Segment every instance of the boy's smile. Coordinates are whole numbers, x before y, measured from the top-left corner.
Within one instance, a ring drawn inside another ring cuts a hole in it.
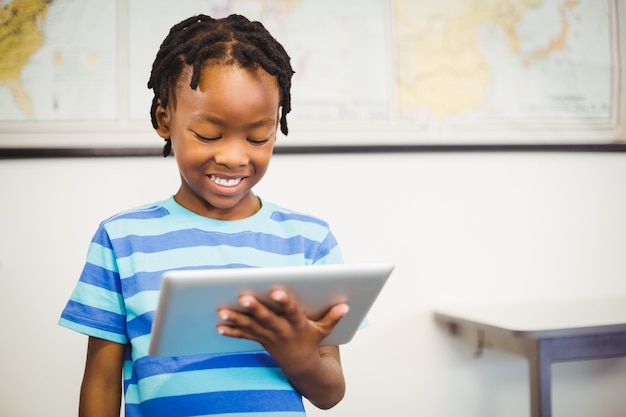
[[[189,89],[190,71],[186,72],[176,88],[170,105],[164,109],[159,106],[156,112],[159,127],[157,131],[161,137],[171,138],[173,151],[179,167],[182,183],[175,197],[179,204],[203,216],[224,220],[232,220],[246,218],[258,211],[260,203],[251,190],[264,176],[271,158],[278,125],[279,91],[277,80],[262,69],[249,70],[233,65],[208,65],[203,68],[197,90]]]
[[[217,184],[220,185],[227,187],[232,187],[237,185],[244,179],[242,178],[234,178],[230,179],[226,178],[220,178],[214,175],[210,175],[210,179]]]

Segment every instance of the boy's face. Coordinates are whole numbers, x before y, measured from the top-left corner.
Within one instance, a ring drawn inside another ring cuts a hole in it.
[[[243,69],[237,66],[209,65],[202,70],[200,82],[196,91],[188,87],[192,71],[187,71],[180,81],[170,105],[165,109],[159,107],[156,112],[158,124],[157,131],[162,138],[171,138],[173,151],[179,168],[182,184],[175,197],[178,203],[197,214],[216,219],[231,220],[246,218],[258,211],[260,203],[251,190],[263,177],[268,167],[272,154],[278,126],[279,92],[277,80],[261,69],[254,71]]]

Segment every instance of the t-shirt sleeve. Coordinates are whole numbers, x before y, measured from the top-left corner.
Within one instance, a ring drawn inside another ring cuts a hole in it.
[[[71,295],[67,304],[62,312],[59,324],[65,327],[87,335],[123,344],[129,343],[126,331],[126,312],[121,287],[121,283],[115,256],[110,239],[103,225],[100,225],[90,244],[85,265],[78,282]]]
[[[335,237],[331,231],[327,228],[327,233],[324,239],[320,241],[315,259],[313,263],[317,265],[332,264],[339,264],[343,263],[343,258],[341,250],[339,245]]]

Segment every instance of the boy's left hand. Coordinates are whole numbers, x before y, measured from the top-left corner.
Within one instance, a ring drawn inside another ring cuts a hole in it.
[[[324,316],[318,320],[309,319],[290,294],[283,289],[275,289],[270,292],[270,298],[273,304],[270,308],[257,298],[249,294],[241,295],[239,301],[241,308],[237,310],[226,308],[218,309],[218,316],[222,322],[218,324],[217,331],[225,336],[248,339],[260,343],[285,371],[296,371],[306,367],[314,357],[320,358],[318,351],[321,341],[329,335],[342,317],[349,311],[348,304],[342,303],[332,306]]]

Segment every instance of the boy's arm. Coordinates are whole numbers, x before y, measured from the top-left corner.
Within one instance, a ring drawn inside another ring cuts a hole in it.
[[[343,399],[345,392],[345,381],[340,359],[339,346],[324,346],[319,348],[319,361],[312,357],[313,360],[309,363],[304,362],[299,366],[293,369],[282,368],[296,389],[314,405],[321,409],[328,409],[333,407]]]
[[[274,290],[269,294],[279,308],[280,312],[270,309],[257,299],[249,295],[242,295],[239,302],[245,311],[241,312],[223,308],[217,312],[222,321],[218,326],[218,332],[227,336],[254,340],[260,343],[278,363],[295,388],[315,406],[322,409],[330,409],[342,400],[345,392],[345,381],[340,359],[339,348],[335,346],[319,346],[320,342],[331,333],[335,326],[348,311],[348,305],[342,303],[334,306],[318,321],[310,320],[298,306],[295,300],[283,290]]]
[[[125,354],[125,345],[93,337],[89,337],[85,369],[80,394],[79,417],[119,417],[122,397],[122,370]]]

